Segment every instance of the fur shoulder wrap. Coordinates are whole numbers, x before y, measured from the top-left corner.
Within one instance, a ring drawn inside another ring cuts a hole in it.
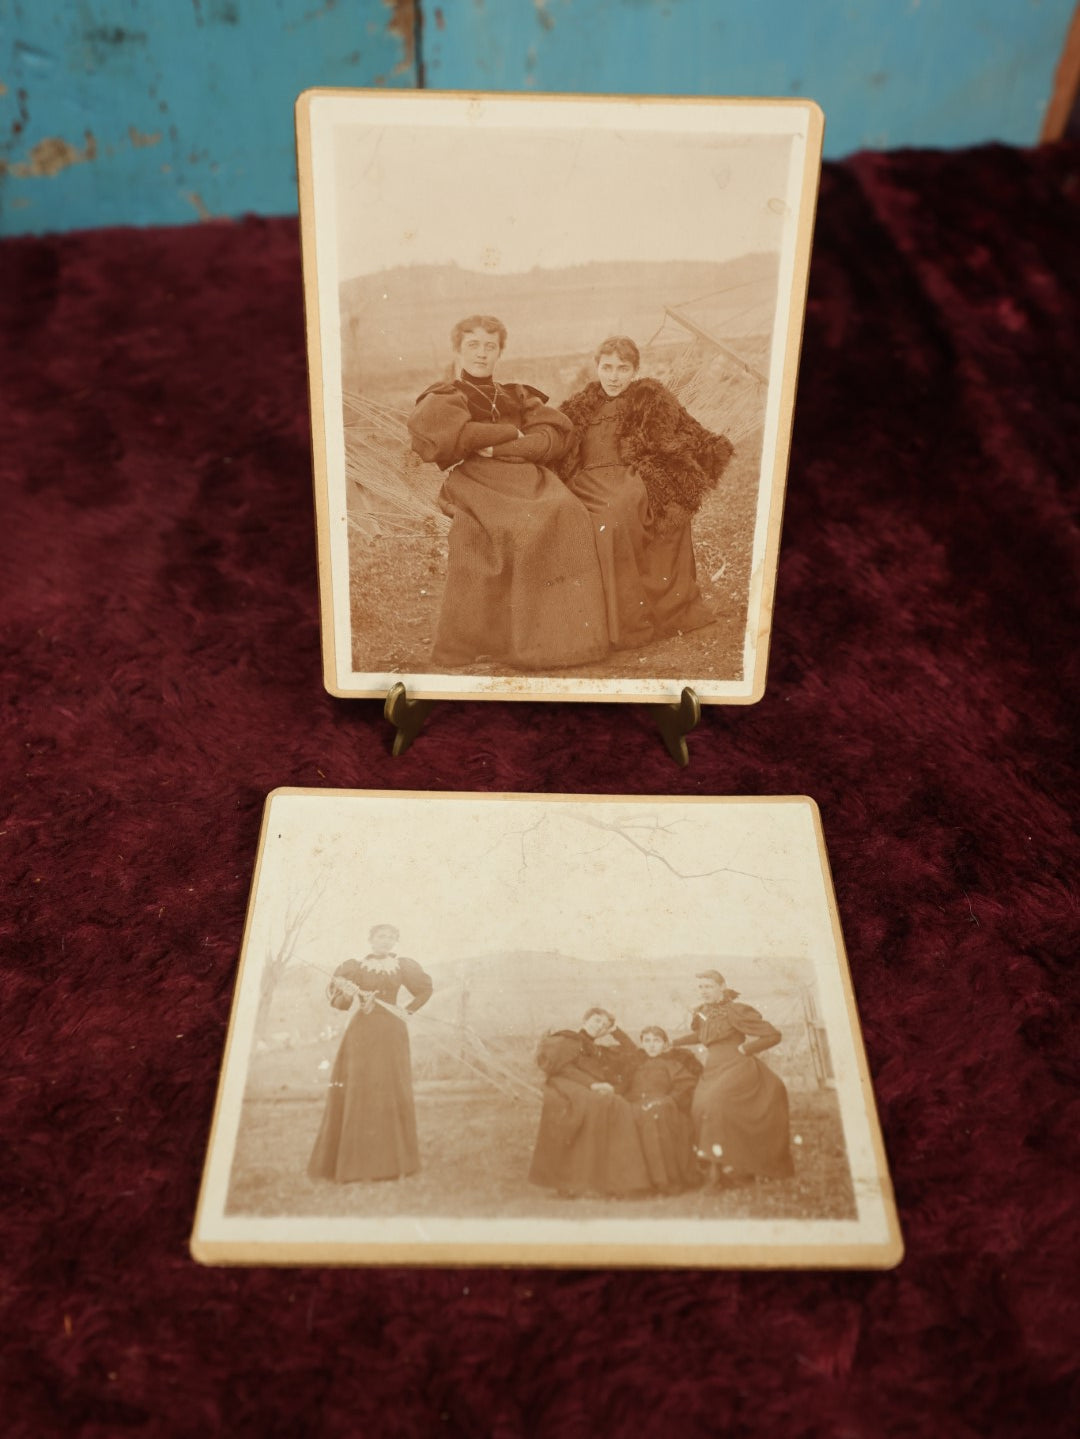
[[[616,431],[620,457],[625,465],[637,473],[645,485],[654,521],[661,532],[670,532],[680,527],[699,509],[707,492],[714,488],[733,454],[733,446],[725,436],[713,433],[697,422],[664,385],[652,378],[633,381],[620,398]],[[568,481],[581,467],[581,434],[608,399],[601,386],[595,380],[559,406],[574,424],[574,436],[558,469],[563,479]]]

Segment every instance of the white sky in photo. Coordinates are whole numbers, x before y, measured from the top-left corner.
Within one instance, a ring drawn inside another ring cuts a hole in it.
[[[811,813],[805,804],[691,806],[651,803],[540,806],[533,802],[451,801],[407,797],[359,799],[278,796],[260,879],[258,924],[251,941],[256,955],[279,944],[286,914],[323,874],[330,880],[304,926],[295,956],[329,973],[346,958],[367,953],[368,930],[376,922],[393,922],[401,931],[400,950],[425,964],[507,950],[552,950],[599,962],[687,953],[745,954],[751,966],[762,959],[810,957],[830,951],[832,940]],[[631,824],[628,834],[664,857],[649,859],[624,838],[585,821]]]
[[[339,277],[344,280],[402,265],[456,263],[466,269],[503,274],[596,261],[725,261],[749,252],[779,249],[789,196],[791,143],[787,136],[721,137],[594,128],[531,131],[448,123],[441,126],[343,126],[337,130],[336,188]]]

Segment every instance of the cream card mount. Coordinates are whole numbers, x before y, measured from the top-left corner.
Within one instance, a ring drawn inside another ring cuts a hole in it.
[[[299,97],[297,129],[325,687],[336,696],[384,698],[400,683],[412,699],[477,698],[677,702],[688,688],[700,703],[752,704],[763,694],[824,121],[817,106],[805,100],[679,99],[314,90]]]
[[[229,1032],[192,1242],[194,1257],[207,1263],[889,1268],[901,1260],[901,1239],[816,806],[806,798],[753,799],[553,796],[280,790],[267,801]]]

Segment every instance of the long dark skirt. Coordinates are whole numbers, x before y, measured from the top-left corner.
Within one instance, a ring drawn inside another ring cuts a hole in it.
[[[647,1098],[634,1105],[635,1122],[652,1187],[662,1192],[680,1191],[692,1186],[698,1179],[693,1153],[693,1130],[690,1118],[670,1096]]]
[[[588,511],[551,470],[528,462],[513,463],[473,456],[454,469],[444,482],[442,498],[453,517],[448,541],[447,577],[432,658],[434,665],[465,666],[484,656],[524,670],[579,665],[603,657],[608,651],[606,611],[592,524]]]
[[[310,1176],[344,1182],[398,1178],[417,1171],[419,1164],[407,1026],[402,1020],[377,1006],[369,1015],[358,1011],[345,1032],[335,1060],[321,1125],[307,1169]]]
[[[697,1149],[701,1157],[746,1174],[777,1178],[789,1177],[794,1173],[789,1134],[788,1094],[783,1081],[761,1060],[720,1045],[709,1048],[704,1071],[693,1096],[692,1109]]]
[[[708,609],[701,595],[697,579],[696,562],[689,520],[670,533],[661,533],[650,519],[646,529],[641,570],[641,584],[650,607],[655,632],[658,637],[678,632],[689,632],[713,623],[716,617]]]
[[[616,1196],[648,1191],[650,1182],[631,1107],[620,1095],[598,1093],[581,1084],[557,1077],[546,1084],[541,1120],[529,1176],[531,1182],[571,1195],[594,1194]]]
[[[641,572],[644,567],[645,527],[649,501],[643,483],[636,474],[617,464],[601,464],[583,468],[567,484],[588,510],[592,519],[604,590],[609,638],[614,649],[640,648],[653,638],[652,604],[642,583]]]

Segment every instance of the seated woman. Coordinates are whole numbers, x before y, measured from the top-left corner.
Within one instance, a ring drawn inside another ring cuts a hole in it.
[[[638,1133],[652,1186],[663,1193],[677,1193],[699,1182],[694,1156],[693,1129],[689,1111],[692,1096],[701,1072],[701,1065],[687,1049],[671,1049],[666,1031],[658,1026],[650,1026],[641,1031],[639,1059],[630,1077],[626,1097],[633,1107]]]
[[[698,975],[701,1002],[693,1014],[690,1033],[675,1040],[678,1045],[705,1045],[707,1052],[703,1072],[694,1092],[691,1109],[698,1157],[708,1166],[709,1182],[715,1184],[749,1176],[786,1179],[794,1173],[790,1144],[787,1090],[783,1082],[756,1054],[780,1043],[782,1034],[749,1005],[736,1003],[738,997],[718,971],[712,970]]]
[[[343,1036],[333,1067],[321,1125],[308,1165],[309,1177],[340,1182],[395,1179],[414,1173],[419,1167],[408,1033],[404,1014],[416,1012],[432,996],[432,981],[416,961],[394,953],[400,932],[392,925],[379,924],[370,931],[371,952],[362,959],[347,959],[336,969],[326,993],[335,1009],[357,1009]],[[400,989],[404,988],[412,997],[404,1013],[396,1009]]]
[[[530,1181],[568,1196],[584,1195],[623,1196],[647,1191],[651,1185],[632,1110],[621,1093],[633,1058],[633,1043],[615,1027],[614,1016],[601,1008],[587,1010],[580,1031],[550,1031],[540,1042],[536,1059],[546,1077],[540,1124],[529,1174]],[[601,1046],[595,1041],[610,1034],[617,1041],[611,1046]]]
[[[612,644],[620,648],[637,647],[652,638],[703,627],[715,620],[700,597],[690,523],[708,490],[716,485],[734,450],[728,439],[699,425],[660,381],[637,378],[641,354],[628,336],[612,336],[596,351],[597,379],[562,403],[561,409],[574,423],[574,436],[559,465],[560,474],[593,515],[607,604],[608,626]]]
[[[570,437],[571,423],[538,391],[527,385],[497,383],[493,373],[508,336],[504,325],[493,316],[474,315],[457,322],[451,332],[456,379],[429,387],[420,396],[408,425],[414,451],[446,472],[439,502],[451,517],[446,582],[432,656],[435,667],[458,668],[486,661],[519,669],[543,670],[583,664],[601,658],[609,649],[602,584],[590,516],[548,465],[558,459]]]

